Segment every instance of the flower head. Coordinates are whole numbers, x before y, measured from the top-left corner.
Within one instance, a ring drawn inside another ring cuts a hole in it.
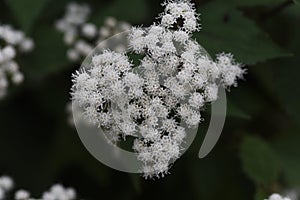
[[[85,117],[90,120],[115,139],[131,136],[136,137],[133,146],[139,160],[145,165],[142,171],[146,177],[163,176],[168,173],[170,165],[181,156],[183,150],[182,145],[187,134],[187,129],[197,127],[201,120],[201,111],[205,104],[218,100],[218,87],[225,87],[236,86],[237,80],[242,77],[244,72],[241,65],[235,62],[232,55],[223,53],[218,55],[215,62],[203,50],[201,46],[192,38],[192,32],[199,30],[198,15],[195,11],[194,6],[190,1],[165,1],[165,12],[160,15],[160,21],[146,28],[136,27],[132,28],[128,36],[130,54],[140,54],[142,57],[138,65],[133,65],[131,60],[127,54],[106,50],[99,54],[94,55],[87,69],[74,73],[72,92],[73,102],[83,108]]]

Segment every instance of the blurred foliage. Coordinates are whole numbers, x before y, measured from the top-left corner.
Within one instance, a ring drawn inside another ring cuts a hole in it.
[[[255,137],[249,136],[245,137],[240,147],[240,156],[243,163],[243,168],[246,174],[258,184],[263,184],[267,186],[271,184],[278,179],[280,171],[280,164],[276,155],[272,149],[262,140]]]
[[[127,174],[110,169],[97,161],[85,150],[74,129],[68,124],[66,106],[70,98],[68,93],[71,86],[70,75],[81,65],[68,62],[66,58],[66,48],[62,41],[62,36],[54,28],[54,21],[63,15],[64,9],[69,0],[1,0],[0,5],[0,23],[12,23],[18,28],[25,30],[36,42],[35,52],[19,59],[27,79],[22,86],[11,88],[8,97],[0,102],[0,172],[14,176],[19,187],[31,190],[36,197],[53,182],[60,182],[74,187],[84,199],[100,199],[104,198],[117,199],[181,199],[185,198],[210,200],[221,199],[262,199],[273,192],[280,192],[300,186],[300,104],[300,65],[300,0],[199,0],[195,1],[198,10],[201,14],[202,30],[194,36],[211,55],[222,52],[232,52],[238,61],[244,63],[248,69],[248,73],[238,87],[228,93],[228,118],[220,140],[209,156],[201,160],[196,158],[208,124],[209,112],[203,114],[206,120],[199,128],[198,136],[192,146],[182,158],[177,161],[171,169],[171,174],[160,180],[144,180],[138,175]],[[80,0],[91,5],[93,12],[91,20],[100,26],[106,16],[113,16],[120,20],[124,20],[136,25],[149,25],[162,10],[160,6],[161,1],[145,0]]]

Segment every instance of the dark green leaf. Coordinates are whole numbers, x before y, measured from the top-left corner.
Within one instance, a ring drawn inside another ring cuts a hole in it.
[[[257,186],[255,196],[255,200],[263,200],[267,198],[269,194],[265,191],[262,189],[264,188],[258,187]]]
[[[299,5],[300,7],[300,0],[294,0],[295,4]]]
[[[203,159],[199,160],[195,157],[190,164],[184,163],[187,167],[187,173],[189,174],[191,181],[191,186],[193,190],[197,194],[197,198],[192,198],[195,199],[211,200],[220,199],[239,199],[248,200],[252,199],[251,195],[248,190],[246,186],[248,182],[243,174],[242,170],[239,166],[239,161],[236,157],[235,153],[222,143],[219,143],[215,148],[210,154],[209,156]],[[191,159],[195,156],[192,155]],[[235,188],[239,188],[238,190]]]
[[[285,132],[281,135],[276,138],[273,143],[275,151],[277,152],[279,156],[282,161],[282,163],[284,171],[284,177],[287,182],[291,187],[300,185],[300,175],[299,171],[300,167],[300,162],[299,158],[300,152],[300,144],[299,146],[300,137],[299,130],[295,129],[297,130],[287,131]]]
[[[299,90],[300,81],[299,77],[300,71],[299,65],[300,61],[300,51],[299,47],[300,41],[300,28],[299,24],[300,16],[300,9],[296,6],[291,6],[284,14],[286,18],[285,24],[288,25],[284,28],[289,30],[291,33],[287,45],[289,49],[296,55],[291,58],[287,59],[283,59],[273,63],[274,80],[275,86],[275,90],[282,105],[290,116],[294,119],[297,125],[300,125],[300,103],[300,88]]]
[[[237,106],[230,101],[228,101],[227,108],[227,116],[230,117],[234,117],[242,119],[246,119],[247,120],[251,118],[251,116],[246,113]]]
[[[244,138],[244,139],[240,147],[240,155],[242,162],[244,171],[251,179],[257,183],[260,183],[268,185],[277,180],[280,172],[280,163],[275,152],[272,150],[268,144],[259,138],[252,136],[248,136]]]
[[[15,16],[19,23],[22,29],[26,31],[26,32],[30,31],[31,28],[37,18],[42,12],[46,5],[49,0],[6,0],[6,1],[12,12]]]
[[[112,16],[116,17],[118,20],[127,21],[131,23],[135,23],[142,22],[142,18],[143,20],[148,14],[147,1],[145,0],[125,0],[127,1],[121,0],[115,0],[117,1],[111,3],[108,7],[108,8],[104,9],[99,15],[95,15],[95,21],[99,21],[99,19],[104,19],[105,17]]]
[[[39,78],[51,73],[64,69],[64,67],[68,67],[69,62],[66,57],[66,48],[63,43],[63,36],[57,32],[54,28],[49,27],[40,27],[40,29],[36,31],[34,35],[35,41],[35,50],[26,57],[27,67],[24,67],[25,73],[30,78],[36,77],[34,78]]]
[[[217,0],[221,2],[227,2],[225,3],[239,6],[253,6],[268,5],[275,6],[273,5],[279,4],[285,1],[286,0]]]
[[[267,60],[280,57],[289,56],[290,54],[273,43],[269,36],[261,30],[259,28],[252,20],[244,17],[242,13],[234,9],[223,4],[212,3],[201,9],[202,22],[203,24],[202,31],[197,36],[199,42],[207,49],[209,53],[214,54],[222,52],[230,52],[234,54],[238,61],[247,64],[253,64]]]

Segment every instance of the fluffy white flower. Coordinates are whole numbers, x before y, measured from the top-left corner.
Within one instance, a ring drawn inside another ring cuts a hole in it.
[[[217,66],[220,72],[221,80],[223,85],[226,86],[236,86],[237,84],[236,80],[242,77],[245,72],[241,67],[241,64],[235,62],[232,54],[228,54],[222,53],[218,55],[217,56]]]
[[[177,30],[179,31],[175,31],[173,34],[174,40],[180,42],[180,43],[184,43],[188,41],[189,37],[188,33],[182,30]]]
[[[74,73],[73,78],[72,97],[74,103],[83,108],[85,117],[104,130],[109,135],[113,136],[110,142],[114,143],[116,139],[128,136],[136,136],[133,147],[137,154],[137,158],[144,163],[143,171],[145,177],[159,177],[167,174],[169,167],[182,154],[182,144],[186,135],[186,124],[188,128],[197,126],[201,121],[201,110],[205,104],[217,100],[219,87],[233,87],[244,72],[240,64],[236,63],[230,54],[219,54],[215,63],[192,37],[192,31],[199,30],[198,18],[193,5],[189,0],[183,1],[165,1],[166,10],[160,17],[160,23],[155,23],[147,28],[136,27],[132,28],[128,36],[129,49],[131,54],[140,54],[142,57],[139,64],[135,66],[126,54],[106,50],[93,56],[90,63],[85,70]],[[115,23],[109,22],[110,26]],[[136,137],[141,134],[141,138]],[[183,24],[180,23],[183,18]]]

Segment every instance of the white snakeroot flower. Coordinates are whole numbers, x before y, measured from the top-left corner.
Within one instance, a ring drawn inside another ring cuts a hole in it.
[[[265,200],[292,200],[290,198],[281,196],[281,195],[275,193],[273,194],[267,199]]]
[[[20,84],[24,79],[24,75],[19,71],[19,67],[17,63],[13,60],[18,56],[18,53],[27,53],[33,50],[34,46],[33,39],[27,38],[23,32],[14,29],[9,25],[4,25],[0,24],[0,44],[1,42],[0,49],[0,99],[6,95],[9,84],[9,77],[13,84]]]
[[[109,50],[105,50],[101,53],[93,55],[90,65],[85,69],[76,72],[73,76],[72,98],[74,103],[83,109],[83,116],[93,124],[97,125],[105,134],[110,136],[109,142],[115,144],[118,139],[128,136],[136,137],[133,146],[139,160],[143,162],[144,166],[142,170],[146,178],[161,177],[168,173],[170,165],[182,155],[184,140],[187,136],[187,128],[197,127],[201,120],[201,112],[206,104],[217,100],[219,87],[229,88],[236,85],[238,79],[242,77],[244,71],[241,65],[235,62],[232,55],[223,53],[218,55],[216,61],[212,60],[192,37],[192,32],[200,30],[198,22],[199,15],[195,12],[194,5],[187,0],[178,1],[169,0],[164,3],[165,11],[160,16],[161,21],[147,28],[133,27],[128,36],[129,47],[132,54],[141,54],[140,62],[136,67],[127,55]],[[114,22],[107,22],[111,27]]]

